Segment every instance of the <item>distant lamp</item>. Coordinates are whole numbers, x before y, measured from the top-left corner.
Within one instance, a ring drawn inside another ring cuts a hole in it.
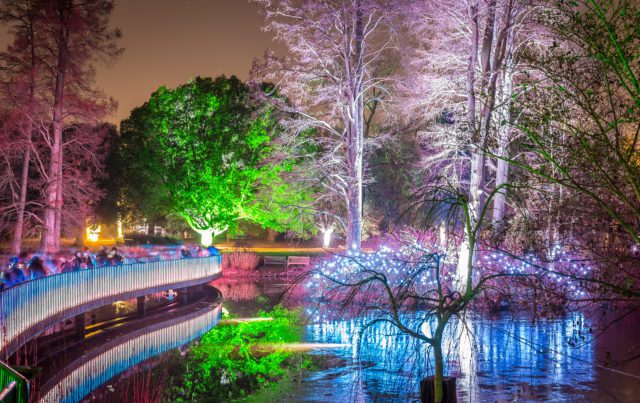
[[[99,235],[101,231],[101,226],[99,225],[97,226],[87,226],[86,231],[86,236],[88,241],[91,242],[98,242],[99,238]]]

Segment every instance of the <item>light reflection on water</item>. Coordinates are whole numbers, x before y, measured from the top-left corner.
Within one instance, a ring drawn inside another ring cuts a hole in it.
[[[444,348],[448,373],[458,376],[458,390],[462,398],[487,401],[510,400],[515,398],[565,400],[570,397],[578,398],[590,390],[588,385],[594,381],[594,371],[592,365],[593,353],[591,344],[570,348],[567,343],[575,333],[583,328],[584,320],[579,314],[567,318],[533,324],[527,319],[493,319],[467,318],[462,322],[453,323],[445,337]],[[350,347],[334,353],[347,360],[353,360],[352,369],[360,369],[359,374],[344,374],[342,379],[332,379],[344,385],[360,384],[370,399],[398,399],[417,398],[419,380],[432,369],[433,362],[427,357],[428,347],[400,333],[388,323],[380,323],[360,335],[365,319],[352,319],[308,326],[306,335],[307,341],[333,343],[351,343]],[[316,374],[320,380],[323,374]]]
[[[451,324],[444,343],[446,371],[457,378],[457,388],[461,401],[500,401],[637,401],[640,394],[640,360],[624,367],[605,368],[602,357],[612,352],[622,358],[629,356],[629,348],[635,346],[640,339],[640,316],[636,315],[614,325],[595,341],[589,342],[594,335],[589,332],[602,323],[592,318],[576,313],[564,317],[532,322],[530,318],[505,316],[496,318],[468,317]],[[291,401],[406,401],[418,398],[419,380],[432,373],[433,364],[429,356],[428,347],[403,334],[387,323],[380,323],[362,333],[362,327],[370,320],[355,318],[311,324],[306,328],[305,342],[349,344],[341,349],[318,350],[313,353],[336,356],[337,360],[331,369],[313,373],[291,397]],[[423,331],[430,335],[430,325],[425,323]]]
[[[459,401],[486,402],[547,401],[636,402],[640,393],[640,359],[630,363],[605,367],[606,362],[621,361],[638,353],[640,346],[640,315],[634,315],[616,323],[595,341],[589,342],[594,336],[590,331],[602,325],[603,317],[572,314],[566,317],[533,322],[527,317],[509,317],[485,318],[475,315],[453,322],[446,335],[444,345],[447,374],[456,376]],[[304,342],[345,344],[345,347],[313,350],[312,354],[326,356],[328,368],[308,375],[299,386],[282,397],[282,402],[333,402],[410,401],[418,399],[419,380],[432,373],[433,364],[429,356],[429,348],[385,323],[380,323],[362,333],[362,328],[371,319],[361,318],[344,319],[309,324],[305,329]],[[216,286],[226,291],[224,305],[230,312],[244,316],[255,315],[258,310],[271,308],[288,285],[271,282],[235,282],[224,285],[217,282]],[[288,307],[314,308],[305,304],[303,294],[284,301]],[[426,334],[431,334],[432,323],[414,325]]]

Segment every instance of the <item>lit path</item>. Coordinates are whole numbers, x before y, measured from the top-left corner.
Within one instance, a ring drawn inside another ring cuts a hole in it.
[[[221,276],[222,272],[221,255],[211,257],[162,261],[103,267],[48,276],[23,283],[0,293],[0,358],[7,358],[22,345],[55,324],[72,318],[87,311],[121,300],[131,299],[153,293],[173,289],[179,289],[207,283]]]

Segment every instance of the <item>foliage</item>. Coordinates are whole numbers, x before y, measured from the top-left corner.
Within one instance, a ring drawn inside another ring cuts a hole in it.
[[[177,384],[167,390],[169,400],[201,400],[234,398],[270,385],[288,374],[292,364],[306,369],[311,365],[311,361],[291,352],[270,348],[260,349],[260,345],[276,345],[301,341],[301,321],[299,312],[285,309],[277,305],[271,312],[260,312],[259,317],[274,319],[266,321],[242,322],[237,324],[218,326],[204,335],[199,343],[193,345],[185,363],[186,371],[183,379],[174,380]]]
[[[295,151],[278,144],[277,139],[280,129],[274,108],[258,99],[262,89],[253,88],[234,77],[228,78],[222,76],[215,79],[197,78],[173,90],[162,87],[153,94],[148,102],[133,111],[129,119],[122,122],[122,158],[127,167],[126,178],[132,178],[131,186],[126,187],[131,204],[154,194],[147,206],[149,212],[168,210],[184,218],[193,229],[201,233],[208,231],[216,233],[235,228],[239,220],[248,220],[279,231],[292,230],[301,233],[310,230],[301,208],[308,196],[300,187],[286,179],[296,167]]]

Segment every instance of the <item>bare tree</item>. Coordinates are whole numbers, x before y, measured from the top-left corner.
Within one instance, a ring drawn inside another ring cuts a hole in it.
[[[508,177],[508,164],[494,162],[486,153],[491,149],[497,149],[496,154],[509,154],[509,147],[518,132],[510,129],[512,102],[514,94],[514,77],[517,73],[516,50],[518,46],[524,47],[529,39],[527,35],[521,34],[529,4],[518,0],[458,1],[437,2],[420,0],[407,2],[409,30],[418,46],[411,45],[405,82],[407,96],[403,103],[406,111],[422,116],[427,125],[423,133],[426,168],[437,172],[437,177],[448,176],[450,181],[467,189],[472,219],[476,221],[486,202],[486,196],[492,187],[502,189],[493,201],[493,224],[501,233],[506,203],[505,194]],[[461,259],[460,273],[463,277],[466,264]],[[491,167],[496,171],[495,178],[488,174]],[[466,256],[470,257],[474,254],[469,251]]]
[[[11,252],[16,254],[20,252],[22,241],[27,203],[27,197],[33,140],[34,128],[41,119],[41,100],[37,96],[39,91],[38,72],[41,67],[38,57],[38,47],[36,35],[38,21],[42,17],[41,10],[37,1],[26,1],[22,2],[4,1],[0,4],[0,21],[9,24],[11,32],[14,36],[14,41],[5,52],[0,54],[3,75],[2,82],[2,94],[4,98],[5,106],[11,109],[10,114],[5,121],[5,130],[13,131],[19,134],[20,140],[11,147],[13,151],[18,151],[22,154],[19,180],[16,184],[17,197],[13,197],[13,207],[16,216],[12,237]]]
[[[372,0],[286,0],[282,1],[254,0],[264,7],[266,20],[265,28],[286,45],[289,55],[279,59],[272,53],[267,53],[265,64],[255,66],[254,73],[276,83],[279,90],[290,99],[291,103],[280,105],[294,116],[286,124],[293,135],[312,129],[317,132],[314,141],[320,152],[319,157],[313,161],[311,168],[321,180],[321,187],[344,202],[346,242],[347,248],[359,250],[361,246],[364,190],[366,178],[366,153],[378,140],[373,135],[378,110],[389,94],[387,82],[389,56],[392,52],[395,36],[390,20],[391,11],[388,2]]]
[[[99,1],[52,0],[44,2],[42,38],[44,48],[42,59],[47,68],[45,75],[50,81],[51,91],[48,96],[52,120],[51,126],[42,128],[41,133],[50,148],[47,170],[42,172],[46,175],[45,204],[41,249],[50,253],[59,249],[63,199],[63,178],[64,152],[63,131],[68,124],[97,122],[115,107],[113,100],[105,102],[104,95],[92,87],[94,67],[97,62],[109,62],[122,51],[115,44],[120,35],[120,31],[108,28],[108,20],[113,7],[113,1]]]

